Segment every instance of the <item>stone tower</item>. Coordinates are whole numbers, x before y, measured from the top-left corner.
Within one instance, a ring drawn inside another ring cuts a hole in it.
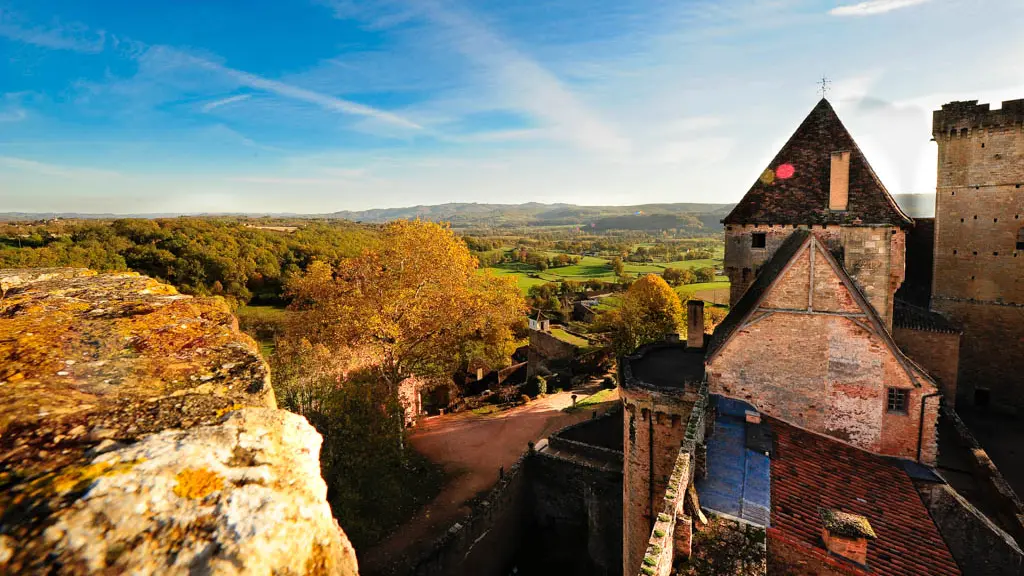
[[[756,277],[758,270],[796,228],[809,229],[836,257],[883,320],[887,329],[892,329],[894,292],[904,280],[905,230],[914,223],[896,204],[827,100],[821,99],[743,198],[723,221],[726,226],[725,269],[731,283],[730,304],[735,305]]]
[[[933,137],[938,146],[933,278],[931,307],[963,326],[960,367],[961,398],[984,405],[991,401],[1003,404],[1024,405],[1024,187],[1024,100],[1004,101],[1000,110],[990,110],[990,106],[972,101],[947,103],[933,113]]]
[[[686,432],[686,427],[704,378],[704,348],[688,348],[682,343],[662,343],[643,346],[633,355],[620,360],[620,393],[624,406],[623,547],[623,573],[629,575],[639,571],[655,520],[652,510],[664,497],[670,476]]]

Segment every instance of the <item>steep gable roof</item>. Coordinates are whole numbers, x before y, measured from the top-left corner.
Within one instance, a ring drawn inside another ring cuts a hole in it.
[[[918,377],[930,378],[925,370],[906,357],[895,342],[876,311],[843,268],[828,251],[821,246],[808,229],[796,229],[780,246],[770,260],[763,265],[755,280],[715,330],[708,348],[706,362],[713,360],[729,341],[757,310],[797,257],[801,255],[805,246],[818,252],[839,278],[856,303],[864,312],[875,333],[883,340],[897,360],[904,368],[916,386],[920,386]]]
[[[904,226],[912,224],[912,220],[898,207],[827,100],[822,99],[804,120],[769,165],[763,174],[722,222],[726,224],[855,224],[886,224]],[[850,151],[848,210],[843,211],[828,210],[831,162],[831,152]]]

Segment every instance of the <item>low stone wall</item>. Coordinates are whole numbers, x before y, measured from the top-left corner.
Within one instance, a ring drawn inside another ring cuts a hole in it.
[[[1011,537],[998,527],[948,485],[935,483],[931,484],[919,484],[917,487],[922,499],[951,553],[964,573],[973,576],[1018,576],[1024,573],[1024,554]]]
[[[401,559],[388,569],[387,574],[418,576],[459,576],[468,574],[491,575],[502,575],[508,573],[515,561],[515,556],[521,545],[521,541],[529,511],[529,488],[526,467],[527,453],[505,472],[504,477],[475,505],[468,516],[452,525],[443,537],[437,540],[426,554],[416,559]]]
[[[1004,478],[988,455],[966,425],[952,408],[942,407],[943,415],[951,421],[957,434],[957,440],[968,452],[972,468],[971,472],[981,487],[983,497],[989,501],[991,509],[999,512],[996,521],[1020,544],[1024,541],[1024,505]]]

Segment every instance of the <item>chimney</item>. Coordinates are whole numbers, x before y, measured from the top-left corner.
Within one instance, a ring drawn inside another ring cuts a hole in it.
[[[693,299],[687,302],[688,320],[687,347],[692,348],[703,348],[704,344],[704,304],[703,300]]]
[[[861,565],[867,565],[867,552],[868,540],[874,540],[876,536],[868,521],[865,517],[836,510],[823,508],[819,510],[823,522],[822,539],[826,548],[830,553],[847,559]]]
[[[833,152],[831,156],[829,206],[829,210],[845,211],[848,207],[850,151],[843,151],[841,152]]]

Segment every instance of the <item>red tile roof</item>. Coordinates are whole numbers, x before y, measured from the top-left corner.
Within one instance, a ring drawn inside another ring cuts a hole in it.
[[[785,540],[807,546],[809,553],[827,554],[820,539],[822,526],[819,508],[831,508],[865,516],[878,536],[868,544],[868,570],[855,570],[864,574],[907,575],[959,575],[960,571],[907,474],[884,458],[817,434],[800,429],[773,418],[765,418],[770,422],[776,438],[776,451],[771,463],[771,525]]]
[[[888,224],[907,227],[913,222],[896,204],[827,100],[822,99],[809,114],[743,198],[722,222],[729,224]],[[831,152],[851,151],[847,211],[833,211],[828,209],[830,185]]]

